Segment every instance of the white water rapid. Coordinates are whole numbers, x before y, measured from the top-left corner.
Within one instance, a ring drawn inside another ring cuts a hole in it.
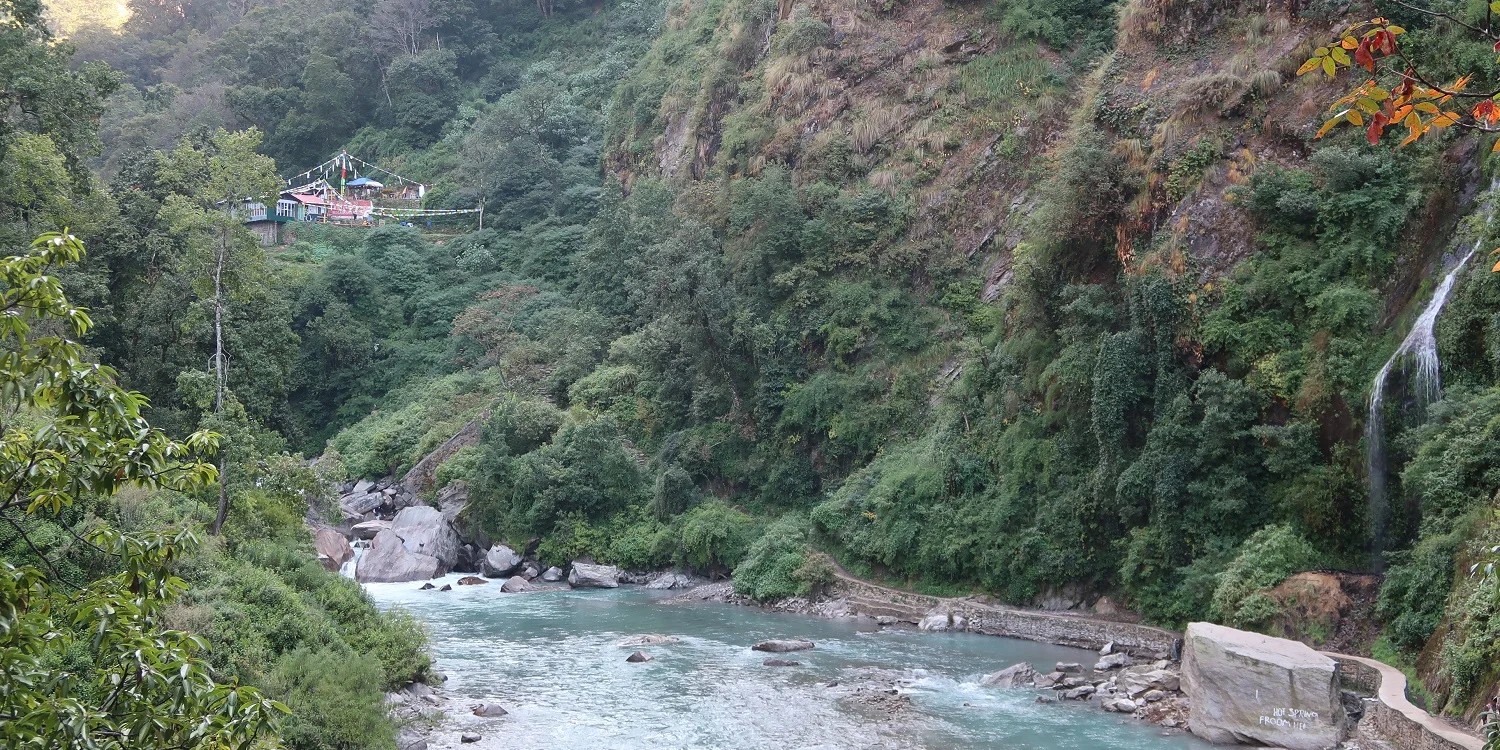
[[[1423,406],[1440,399],[1442,387],[1439,356],[1435,336],[1435,324],[1450,295],[1458,275],[1483,247],[1495,210],[1493,195],[1500,184],[1500,178],[1495,178],[1485,199],[1485,219],[1474,244],[1445,275],[1403,341],[1375,376],[1371,392],[1366,434],[1374,565],[1376,571],[1383,570],[1387,523],[1389,519],[1385,434],[1383,420],[1387,381],[1391,372],[1399,363],[1410,375],[1410,394]]]

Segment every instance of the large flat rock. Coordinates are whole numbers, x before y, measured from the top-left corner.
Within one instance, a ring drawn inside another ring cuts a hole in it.
[[[1325,750],[1337,746],[1343,737],[1344,713],[1340,696],[1335,662],[1302,643],[1200,622],[1189,624],[1184,637],[1182,687],[1192,707],[1188,726],[1194,734],[1213,743],[1265,745],[1293,750]]]

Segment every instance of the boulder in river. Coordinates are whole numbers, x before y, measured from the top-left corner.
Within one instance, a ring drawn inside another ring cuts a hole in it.
[[[1066,675],[1081,675],[1085,669],[1081,663],[1069,663],[1059,662],[1054,666],[1054,671],[1061,672]]]
[[[763,661],[763,666],[778,667],[794,667],[801,666],[801,662],[778,658],[769,658]]]
[[[481,563],[481,571],[483,575],[493,578],[509,576],[522,565],[522,557],[508,546],[503,544],[495,544],[486,553]]]
[[[330,528],[323,528],[318,530],[315,536],[315,548],[317,552],[325,561],[325,566],[331,572],[337,572],[348,560],[353,558],[354,552],[347,539],[342,533]]]
[[[812,641],[804,640],[767,640],[753,645],[752,650],[775,653],[785,653],[812,649],[816,647]]]
[[[476,733],[469,732],[461,733],[460,740],[462,744],[470,744],[479,742],[482,738],[482,736]]]
[[[626,661],[630,663],[642,663],[652,661],[653,657],[642,651],[636,651],[627,657]]]
[[[558,582],[563,580],[564,576],[563,571],[559,568],[554,566],[546,569],[540,576],[543,581],[548,582]]]
[[[436,588],[432,583],[428,582],[419,587],[419,590],[432,590]]]
[[[390,530],[382,530],[374,539],[370,549],[362,556],[355,572],[359,582],[398,582],[430,579],[439,575],[440,563],[436,557],[412,552],[404,546],[400,537]]]
[[[498,704],[492,703],[484,703],[473,706],[473,714],[477,716],[489,718],[504,716],[508,714],[508,711]]]
[[[934,632],[957,631],[964,631],[967,627],[967,619],[961,612],[954,612],[948,608],[938,607],[928,612],[918,623],[918,630]]]
[[[663,572],[649,578],[644,587],[651,590],[660,590],[683,589],[691,588],[695,582],[692,576],[686,574],[673,572]]]
[[[616,566],[591,564],[574,561],[568,576],[568,583],[576,588],[618,588],[620,571]]]
[[[452,590],[452,585],[445,584],[438,590],[441,592],[447,592]]]
[[[525,593],[539,590],[539,588],[533,585],[524,578],[517,576],[512,576],[505,581],[501,587],[501,591],[505,593]]]
[[[481,585],[489,583],[488,581],[482,578],[474,576],[466,576],[459,579],[458,584],[461,585]]]
[[[627,637],[617,642],[617,646],[622,647],[634,647],[669,644],[676,643],[680,640],[678,637],[658,634],[644,634]]]
[[[990,674],[981,679],[981,684],[988,687],[1009,688],[1015,688],[1032,687],[1038,675],[1030,665],[1025,663],[1019,663]]]
[[[1335,661],[1298,642],[1201,622],[1189,624],[1184,636],[1182,686],[1192,707],[1188,725],[1193,734],[1216,744],[1260,744],[1296,750],[1327,750],[1342,742],[1345,713],[1341,699]]]
[[[438,559],[441,569],[445,573],[458,562],[462,542],[439,510],[425,505],[415,505],[401,510],[392,521],[391,531],[401,538],[406,548],[413,553],[429,555]]]

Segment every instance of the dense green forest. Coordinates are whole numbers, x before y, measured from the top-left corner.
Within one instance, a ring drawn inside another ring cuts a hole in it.
[[[201,460],[196,483],[75,488],[59,507],[4,505],[0,558],[73,584],[110,589],[136,569],[93,536],[211,525],[222,485],[228,511],[221,535],[182,541],[150,574],[178,577],[139,625],[207,638],[203,669],[218,683],[251,685],[290,708],[281,733],[291,748],[391,747],[379,691],[425,675],[421,628],[314,563],[303,519],[347,478],[398,476],[473,420],[483,436],[442,463],[436,483],[466,482],[465,529],[563,562],[585,556],[635,569],[679,566],[734,577],[737,590],[763,600],[806,593],[827,573],[816,551],[863,575],[939,593],[984,593],[1015,604],[1115,602],[1167,627],[1199,619],[1268,630],[1285,624],[1276,586],[1299,570],[1380,573],[1377,639],[1356,644],[1419,675],[1435,709],[1472,718],[1500,679],[1500,586],[1472,569],[1500,539],[1500,281],[1482,255],[1464,268],[1436,330],[1444,391],[1428,405],[1398,370],[1384,416],[1390,511],[1375,529],[1366,456],[1370,386],[1456,253],[1500,243],[1487,214],[1491,136],[1454,128],[1398,150],[1348,128],[1314,139],[1325,106],[1343,91],[1294,71],[1349,20],[1382,12],[1407,26],[1410,53],[1439,76],[1476,75],[1474,89],[1494,88],[1491,45],[1460,26],[1399,8],[1175,2],[743,0],[378,0],[132,0],[123,24],[51,1],[54,37],[36,0],[0,0],[0,243],[19,256],[43,233],[69,230],[88,251],[50,276],[91,320],[69,365],[105,364],[97,378],[141,395],[141,412],[181,461]],[[264,249],[216,208],[316,165],[341,149],[431,183],[429,207],[486,206],[485,226],[305,228],[291,244]],[[110,666],[80,637],[42,650],[39,663],[102,687]],[[227,391],[216,399],[214,312],[223,311]],[[34,431],[56,400],[38,397],[15,408]],[[1425,0],[1422,7],[1483,19],[1483,4]]]

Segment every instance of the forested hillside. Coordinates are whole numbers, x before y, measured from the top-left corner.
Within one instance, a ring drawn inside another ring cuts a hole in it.
[[[421,633],[313,563],[303,515],[327,512],[334,483],[401,475],[471,422],[482,436],[438,467],[433,490],[466,484],[465,530],[563,563],[583,556],[636,569],[678,566],[733,576],[737,590],[763,600],[805,593],[828,575],[819,551],[859,574],[938,593],[988,595],[1012,604],[1125,610],[1167,627],[1202,618],[1372,653],[1418,676],[1430,709],[1473,719],[1500,680],[1500,585],[1483,571],[1500,539],[1500,278],[1490,272],[1493,134],[1445,127],[1402,147],[1352,126],[1317,134],[1335,100],[1362,81],[1297,72],[1352,22],[1383,15],[1404,26],[1403,52],[1430,77],[1494,91],[1493,41],[1475,32],[1489,12],[1481,3],[1376,4],[1022,0],[600,0],[133,0],[121,25],[78,0],[48,0],[58,43],[31,0],[0,1],[0,241],[17,254],[41,233],[69,229],[88,251],[56,277],[93,320],[79,359],[113,367],[108,378],[146,398],[145,418],[173,439],[218,432],[220,484],[86,493],[65,509],[5,507],[3,558],[83,581],[108,581],[119,561],[76,552],[89,529],[211,525],[222,495],[224,530],[173,568],[188,584],[161,621],[210,640],[213,679],[255,685],[293,710],[282,732],[292,747],[390,746],[377,688],[423,676]],[[306,227],[290,245],[262,249],[218,209],[346,151],[431,184],[430,208],[486,207],[484,225]],[[1398,360],[1372,420],[1372,385],[1449,269],[1472,250],[1435,325],[1441,396]],[[1336,600],[1365,585],[1367,598],[1329,612],[1281,584],[1298,571],[1330,571]],[[223,357],[216,359],[215,312],[223,313]]]

